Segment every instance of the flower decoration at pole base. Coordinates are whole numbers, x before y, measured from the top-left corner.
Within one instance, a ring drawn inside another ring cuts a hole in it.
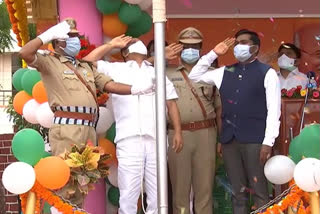
[[[72,147],[71,151],[64,154],[62,156],[65,160],[66,164],[70,167],[71,173],[70,181],[69,182],[73,187],[78,189],[83,195],[87,195],[89,191],[93,189],[93,184],[98,182],[99,178],[105,178],[108,173],[108,166],[104,163],[109,157],[109,155],[104,153],[104,151],[100,148],[87,145],[86,147],[80,148],[76,145]]]

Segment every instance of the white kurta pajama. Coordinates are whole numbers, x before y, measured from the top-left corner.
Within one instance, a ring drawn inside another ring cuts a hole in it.
[[[299,72],[298,68],[294,69],[296,70],[291,71],[287,77],[285,79],[281,74],[279,70],[277,73],[280,81],[280,85],[281,89],[285,89],[289,90],[293,88],[295,88],[300,85],[303,88],[301,89],[305,89],[308,83],[308,79],[306,75],[303,73]]]
[[[127,95],[119,95],[113,94],[111,95],[114,114],[116,125],[116,136],[115,141],[117,145],[118,171],[118,184],[120,192],[120,202],[119,214],[136,214],[138,200],[143,180],[145,183],[145,190],[147,194],[147,214],[157,213],[157,191],[156,156],[156,128],[155,93],[137,96]],[[147,81],[151,78],[155,78],[155,71],[153,66],[145,60],[140,67],[135,61],[129,61],[125,63],[110,63],[103,61],[98,61],[97,65],[98,71],[108,75],[116,82],[132,85],[133,83]],[[172,83],[166,77],[166,92],[167,100],[177,99],[178,97]]]

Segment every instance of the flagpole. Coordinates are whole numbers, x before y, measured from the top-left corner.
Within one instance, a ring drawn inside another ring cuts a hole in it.
[[[168,195],[167,188],[168,184],[167,179],[167,145],[166,122],[166,92],[165,88],[166,84],[165,71],[165,31],[166,13],[165,0],[153,0],[153,20],[154,24],[155,56],[156,84],[156,124],[157,129],[156,133],[157,139],[157,177],[158,199],[158,214],[168,214]]]

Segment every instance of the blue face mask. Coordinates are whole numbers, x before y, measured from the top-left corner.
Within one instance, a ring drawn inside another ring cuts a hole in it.
[[[188,48],[189,49],[184,49],[181,54],[181,58],[185,63],[189,64],[193,64],[197,62],[199,60],[200,56],[200,51],[198,49]]]
[[[66,39],[66,47],[64,48],[61,47],[61,48],[68,56],[75,57],[79,52],[81,48],[80,39],[77,37],[73,37]]]

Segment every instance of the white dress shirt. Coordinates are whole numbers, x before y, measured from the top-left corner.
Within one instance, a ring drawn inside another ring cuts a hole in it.
[[[293,88],[295,88],[300,85],[301,87],[302,85],[302,89],[305,89],[308,83],[308,79],[306,75],[300,72],[299,71],[297,67],[296,69],[290,72],[286,78],[285,78],[282,76],[280,71],[277,72],[280,82],[281,89],[285,89],[289,90]]]
[[[266,96],[267,110],[266,128],[264,137],[263,144],[270,146],[274,145],[275,138],[278,136],[279,132],[280,121],[279,120],[281,112],[281,95],[279,79],[275,70],[271,68],[267,72],[264,80],[264,84]],[[203,82],[209,84],[215,84],[220,89],[223,78],[225,66],[221,67],[217,69],[208,71],[208,69],[213,61],[218,57],[214,51],[210,51],[209,53],[203,56],[193,68],[188,77],[193,81],[198,82]]]
[[[147,135],[152,137],[155,139],[156,132],[155,125],[156,127],[155,98],[155,93],[151,93],[144,95],[123,95],[111,94],[113,110],[116,124],[116,135],[115,142],[118,142],[123,139],[129,137],[141,135]],[[150,78],[155,79],[155,69],[149,62],[145,61],[142,63],[141,67],[134,61],[110,63],[105,61],[97,61],[97,71],[109,76],[116,82],[130,85],[138,83],[143,83],[143,81],[150,81]],[[172,83],[167,77],[166,79],[166,95],[167,100],[175,99],[179,98]]]

